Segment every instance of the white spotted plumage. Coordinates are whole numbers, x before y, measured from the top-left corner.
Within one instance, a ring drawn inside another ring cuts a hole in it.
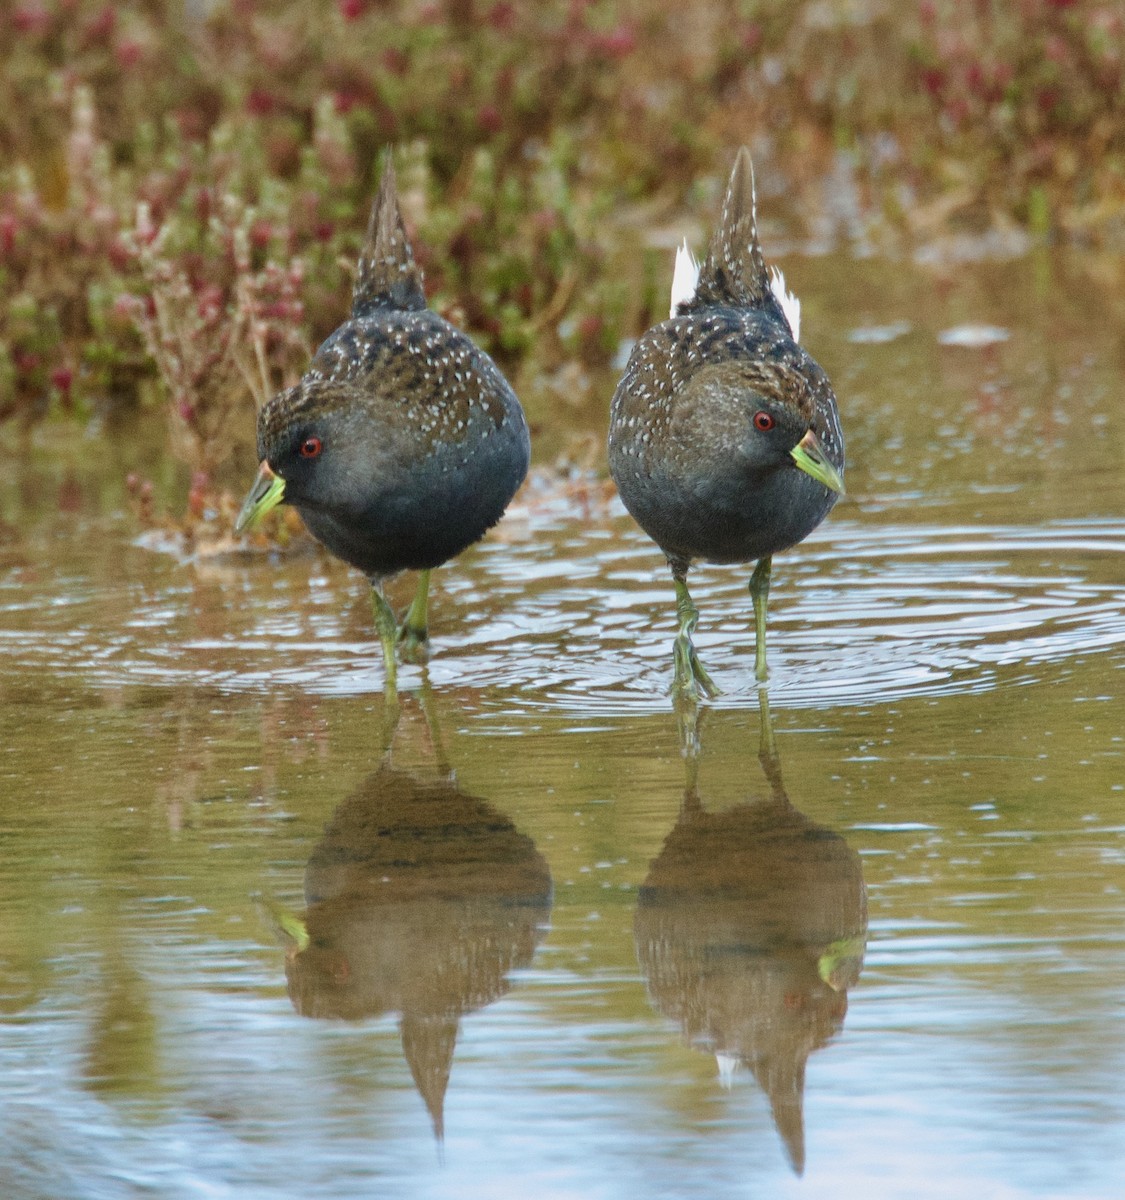
[[[692,252],[685,238],[676,251],[670,299],[670,317],[674,318],[682,314],[685,308],[695,299],[700,277],[701,265]],[[800,302],[796,295],[787,289],[782,271],[777,266],[768,267],[768,285],[782,312],[789,327],[793,341],[800,343]],[[754,237],[747,249],[751,257],[760,256],[760,250],[756,245],[756,189],[751,166],[750,180],[751,188],[751,219]]]

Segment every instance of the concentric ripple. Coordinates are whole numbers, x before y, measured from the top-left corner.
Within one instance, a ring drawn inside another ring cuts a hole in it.
[[[1036,681],[1044,667],[1073,657],[1109,653],[1125,660],[1125,525],[1092,520],[1034,526],[920,526],[833,521],[797,550],[776,560],[770,620],[771,694],[796,707],[880,702],[920,693],[983,692],[1004,681]],[[301,690],[324,695],[373,694],[383,687],[363,579],[323,559],[210,568],[182,563],[130,546],[116,547],[114,571],[69,554],[67,575],[13,568],[0,576],[0,677],[45,672],[85,687],[199,686],[231,691]],[[515,526],[517,541],[491,540],[436,577],[431,618],[434,653],[427,670],[432,685],[471,689],[487,704],[608,714],[666,706],[674,609],[666,569],[654,546],[623,518],[584,523],[554,516]],[[719,704],[741,704],[754,695],[752,622],[744,568],[699,567],[691,579],[701,616],[696,645],[724,694]],[[399,684],[409,689],[421,680],[421,668],[405,666]]]

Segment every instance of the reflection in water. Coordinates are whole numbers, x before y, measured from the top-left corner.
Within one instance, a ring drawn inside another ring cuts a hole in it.
[[[760,698],[763,726],[761,762],[770,786],[768,795],[717,813],[706,813],[698,784],[698,744],[693,714],[684,728],[689,778],[677,824],[666,839],[641,888],[635,920],[636,951],[655,1008],[679,1023],[688,1045],[715,1054],[725,1087],[740,1064],[748,1067],[770,1101],[773,1118],[795,1172],[804,1170],[803,1090],[807,1058],[840,1030],[847,1009],[846,993],[861,971],[867,928],[866,896],[859,857],[839,834],[813,823],[792,806],[784,789],[763,693]]]
[[[99,986],[92,1001],[82,1066],[82,1080],[85,1087],[107,1099],[113,1097],[137,1099],[157,1095],[161,1089],[158,1009],[151,994],[151,982],[130,963],[120,947],[114,947],[103,958],[99,966]]]
[[[550,915],[552,887],[548,866],[532,841],[486,801],[460,791],[451,778],[426,778],[384,762],[336,810],[307,865],[305,889],[308,908],[303,923],[293,923],[286,969],[290,997],[298,1012],[309,1017],[357,1019],[397,1012],[405,1057],[429,1112],[439,1141],[443,1135],[443,1106],[460,1018],[506,994],[509,972],[529,963]]]

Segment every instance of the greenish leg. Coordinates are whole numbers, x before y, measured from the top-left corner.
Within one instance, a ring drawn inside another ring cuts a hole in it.
[[[388,702],[393,702],[397,697],[397,675],[395,657],[395,647],[397,632],[397,622],[393,611],[383,593],[381,581],[372,581],[372,610],[375,624],[382,646],[385,669],[385,692]]]
[[[691,639],[698,621],[698,611],[691,599],[685,578],[674,570],[673,575],[677,601],[677,612],[679,628],[674,644],[674,677],[671,691],[675,700],[696,701],[701,693],[709,699],[721,694],[700,662]]]
[[[758,682],[765,682],[768,677],[766,654],[766,620],[772,561],[770,557],[763,557],[758,563],[750,579],[749,590],[751,595],[755,619],[756,635],[755,674]]]
[[[411,660],[424,660],[428,653],[428,596],[431,572],[429,569],[420,571],[417,589],[402,626],[397,633],[397,640],[403,651],[405,657]]]

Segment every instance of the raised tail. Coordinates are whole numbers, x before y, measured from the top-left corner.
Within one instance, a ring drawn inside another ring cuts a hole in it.
[[[727,305],[765,310],[789,327],[794,340],[799,338],[799,300],[787,291],[780,270],[767,268],[759,242],[756,225],[756,200],[752,162],[748,150],[743,146],[738,153],[729,180],[720,220],[690,296],[674,295],[673,311],[683,313],[710,306]]]
[[[366,316],[379,309],[420,310],[426,307],[421,271],[417,266],[405,229],[398,200],[396,179],[392,158],[387,152],[379,190],[371,211],[365,243],[359,261],[353,292],[352,313],[354,317]]]

